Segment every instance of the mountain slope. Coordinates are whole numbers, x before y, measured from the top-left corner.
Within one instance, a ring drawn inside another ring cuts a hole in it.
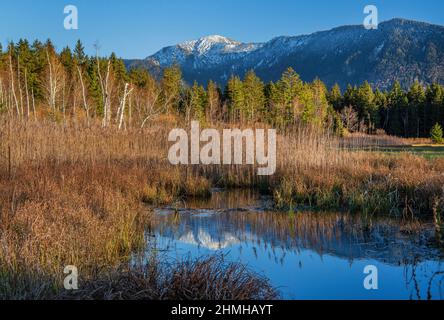
[[[303,80],[310,81],[318,77],[330,86],[337,82],[343,87],[349,84],[359,84],[368,79],[375,87],[389,88],[395,80],[399,80],[404,87],[408,86],[416,79],[426,84],[433,82],[444,83],[444,27],[425,23],[399,19],[394,19],[380,24],[378,30],[367,30],[362,26],[346,26],[302,36],[288,37],[277,37],[266,43],[242,43],[220,36],[211,36],[165,48],[144,60],[127,61],[127,67],[143,66],[155,74],[160,74],[162,68],[178,63],[182,68],[185,80],[191,84],[194,80],[204,84],[210,79],[224,84],[232,74],[243,76],[248,70],[253,69],[264,81],[276,81],[285,69],[292,66],[300,75]]]

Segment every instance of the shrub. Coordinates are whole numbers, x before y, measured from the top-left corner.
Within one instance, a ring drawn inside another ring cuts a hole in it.
[[[440,144],[443,143],[443,130],[441,126],[437,123],[436,123],[431,130],[431,136],[432,142],[436,144]]]

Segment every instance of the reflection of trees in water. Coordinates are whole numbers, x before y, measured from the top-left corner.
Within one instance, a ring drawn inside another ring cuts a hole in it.
[[[153,227],[163,237],[171,240],[172,246],[176,240],[213,250],[237,246],[241,254],[245,247],[251,248],[253,256],[265,255],[277,264],[284,265],[287,254],[309,250],[315,252],[322,258],[325,254],[349,260],[351,265],[355,260],[373,260],[394,266],[404,266],[406,284],[412,291],[412,299],[442,298],[441,290],[444,279],[444,273],[441,269],[442,252],[441,230],[434,221],[422,222],[394,219],[386,217],[377,218],[343,213],[315,213],[311,212],[291,214],[264,211],[255,193],[237,191],[228,193],[223,192],[214,194],[210,201],[190,201],[181,209],[168,209],[160,212],[159,219]],[[302,269],[302,260],[298,264]]]
[[[249,189],[243,189],[241,190],[235,190],[228,192],[213,192],[210,199],[205,199],[197,198],[188,200],[185,207],[191,209],[210,209],[215,210],[248,208],[254,206],[259,206],[260,204],[258,193],[256,191]]]
[[[412,263],[416,256],[420,260],[439,260],[439,251],[431,246],[430,242],[434,235],[434,229],[428,225],[412,222],[402,222],[388,218],[374,219],[364,219],[357,215],[351,215],[343,213],[301,213],[292,215],[280,213],[257,212],[253,211],[241,212],[229,210],[212,211],[204,210],[197,211],[193,210],[163,216],[157,229],[163,234],[176,239],[193,236],[196,242],[203,242],[199,244],[205,246],[205,242],[209,243],[208,247],[215,248],[215,243],[220,243],[222,248],[231,244],[248,242],[261,247],[274,254],[276,248],[281,248],[280,253],[287,251],[299,251],[305,249],[313,250],[320,255],[328,254],[350,260],[361,259],[374,259],[388,264],[401,265]],[[275,259],[282,259],[281,255]]]
[[[442,290],[444,281],[444,272],[442,271],[438,271],[436,272],[435,272],[429,281],[428,290],[428,300],[431,300],[432,298],[432,291],[433,283],[438,277],[440,278],[438,282],[439,284],[438,286],[439,290],[439,295],[440,299],[443,299],[443,294]]]
[[[412,287],[414,290],[410,296],[410,300],[419,300],[428,299],[426,300],[438,299],[442,300],[444,297],[443,293],[444,281],[444,271],[433,271],[427,278],[427,284],[426,291],[423,295],[421,292],[420,280],[417,278],[424,278],[423,275],[418,276],[418,271],[419,261],[417,261],[404,267],[405,278],[407,286]],[[438,292],[438,294],[434,296],[433,291],[434,287]],[[424,264],[420,266],[424,268]]]
[[[223,213],[214,219],[233,226],[233,229],[253,233],[257,238],[274,246],[289,250],[298,249],[310,249],[321,255],[326,254],[347,258],[351,260],[364,258],[377,260],[386,263],[398,265],[410,263],[414,257],[436,260],[439,255],[438,251],[430,246],[430,241],[433,237],[433,229],[422,224],[411,222],[402,222],[386,218],[376,219],[364,219],[360,216],[341,213],[301,213],[292,215],[277,213],[267,213],[263,212],[255,213],[245,213],[231,214]]]

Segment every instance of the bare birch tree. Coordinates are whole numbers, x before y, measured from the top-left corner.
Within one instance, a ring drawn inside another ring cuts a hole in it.
[[[19,110],[19,105],[17,97],[15,90],[14,81],[14,77],[12,59],[12,53],[10,53],[9,56],[9,60],[10,78],[10,88],[14,101],[16,108],[16,110],[18,117],[21,117],[20,108]]]
[[[79,79],[81,86],[82,96],[83,102],[83,106],[85,110],[86,114],[86,116],[89,120],[89,107],[87,101],[86,94],[86,90],[85,85],[83,79],[83,75],[80,66],[77,65],[77,68]]]
[[[125,112],[126,101],[129,95],[132,93],[133,89],[128,90],[129,85],[130,84],[126,83],[124,89],[124,91],[123,96],[121,100],[121,104],[119,108],[117,116],[118,116],[119,122],[119,127],[118,125],[119,131],[122,127],[124,122],[124,118]]]
[[[61,88],[62,68],[57,58],[52,56],[47,47],[46,52],[48,67],[48,83],[46,89],[48,92],[48,103],[51,109],[54,111],[56,110],[57,96]]]

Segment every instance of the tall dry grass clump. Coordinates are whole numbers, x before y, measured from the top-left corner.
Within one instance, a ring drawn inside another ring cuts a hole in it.
[[[223,257],[217,256],[198,260],[185,260],[179,263],[169,264],[164,262],[154,263],[146,267],[127,270],[117,270],[98,279],[85,283],[82,289],[71,294],[63,295],[59,298],[66,299],[115,300],[271,300],[279,298],[279,293],[270,285],[268,280],[259,275],[252,272],[239,263],[229,263],[224,261]]]
[[[430,160],[407,153],[391,155],[375,151],[371,152],[357,148],[353,151],[343,145],[342,139],[315,132],[311,130],[300,130],[280,140],[278,159],[278,172],[272,182],[271,186],[277,206],[287,209],[301,205],[322,209],[336,209],[352,211],[370,214],[387,214],[401,216],[414,216],[431,214],[435,208],[442,212],[444,205],[444,159],[438,159]]]

